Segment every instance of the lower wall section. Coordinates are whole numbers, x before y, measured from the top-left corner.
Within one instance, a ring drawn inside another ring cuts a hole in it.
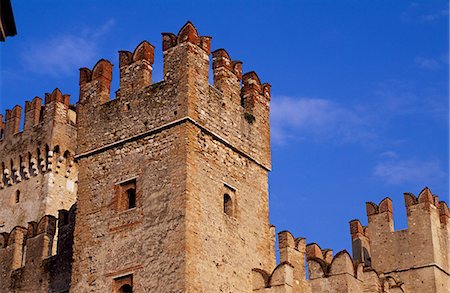
[[[15,292],[28,293],[43,292],[56,293],[69,292],[72,272],[72,247],[76,208],[74,205],[70,211],[60,210],[58,220],[52,216],[45,216],[39,223],[35,222],[30,222],[28,228],[20,227],[16,227],[9,233],[5,233],[1,235],[3,240],[0,244],[0,293],[7,293]],[[57,253],[52,256],[54,239],[57,238]]]

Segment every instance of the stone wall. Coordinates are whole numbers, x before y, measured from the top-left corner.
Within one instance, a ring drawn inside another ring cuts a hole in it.
[[[251,269],[257,267],[272,270],[275,266],[275,259],[272,227],[269,225],[268,210],[268,193],[267,170],[261,167],[228,147],[214,137],[194,125],[189,125],[188,130],[188,151],[187,172],[188,176],[186,217],[187,225],[187,268],[188,292],[211,292],[217,290],[224,292],[251,292]],[[224,213],[224,198],[230,195],[231,209],[229,213]]]

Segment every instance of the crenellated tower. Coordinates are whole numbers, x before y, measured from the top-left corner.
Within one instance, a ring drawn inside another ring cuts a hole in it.
[[[60,209],[69,209],[76,201],[77,168],[74,159],[76,147],[75,109],[69,103],[70,95],[63,95],[59,89],[55,89],[52,93],[45,94],[44,105],[41,98],[36,97],[30,102],[26,101],[23,122],[23,129],[21,129],[22,107],[18,106],[6,111],[5,121],[0,117],[1,134],[0,145],[0,232],[8,232],[17,226],[27,226],[28,222],[41,218],[46,215],[57,216]]]
[[[368,220],[368,228],[367,226],[369,244],[367,245],[372,267],[376,270],[382,272],[386,275],[400,279],[404,282],[408,292],[435,292],[442,293],[447,292],[450,287],[450,239],[449,210],[447,205],[444,201],[440,201],[428,188],[424,188],[417,197],[411,193],[405,193],[404,196],[407,213],[408,223],[408,229],[394,231],[394,225],[392,203],[390,198],[385,199],[378,205],[368,201],[366,205]]]
[[[269,117],[270,85],[262,83],[254,71],[242,75],[242,62],[232,60],[224,48],[212,52],[212,71],[214,75],[214,85],[209,84],[211,38],[200,35],[190,21],[177,34],[163,33],[164,79],[155,83],[151,80],[155,47],[144,40],[133,52],[119,51],[120,88],[111,100],[112,63],[101,59],[92,70],[85,68],[80,69],[80,95],[77,110],[79,180],[78,207],[74,249],[74,270],[71,290],[75,292],[120,292],[131,287],[137,292],[252,292],[252,269],[256,267],[271,271],[275,268],[274,229],[269,225],[268,208],[268,173],[271,167]]]

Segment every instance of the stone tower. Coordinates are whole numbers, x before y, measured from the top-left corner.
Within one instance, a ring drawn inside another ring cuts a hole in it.
[[[0,168],[1,172],[0,185],[0,292],[62,292],[52,290],[52,288],[67,288],[70,278],[71,249],[64,249],[72,246],[72,230],[67,212],[76,201],[77,168],[74,159],[76,146],[75,109],[69,105],[69,97],[56,89],[50,94],[46,94],[44,106],[41,98],[37,97],[30,102],[26,102],[23,129],[20,129],[22,114],[22,108],[18,106],[6,111],[6,122],[0,117]]]
[[[0,185],[0,231],[10,231],[17,226],[27,226],[29,221],[36,221],[47,215],[58,216],[58,209],[69,209],[76,202],[76,187],[77,169],[74,163],[76,145],[75,110],[69,106],[69,95],[63,95],[57,88],[53,93],[45,95],[45,104],[42,106],[42,98],[36,97],[30,102],[26,102],[23,128],[21,131],[22,108],[18,106],[6,111],[6,121],[2,122],[2,115],[0,115],[0,168],[1,172]]]
[[[164,81],[152,84],[152,71],[154,47],[144,40],[133,52],[119,51],[120,88],[115,99],[110,100],[110,85],[112,77],[112,63],[101,59],[92,70],[86,68],[80,69],[80,97],[77,107],[79,181],[78,206],[74,248],[74,268],[71,288],[73,292],[126,292],[132,288],[137,292],[252,292],[252,269],[257,267],[271,271],[275,267],[274,232],[268,218],[268,173],[271,167],[269,121],[270,85],[261,83],[255,72],[242,75],[242,63],[231,59],[223,48],[212,52],[214,87],[208,81],[210,47],[211,37],[199,36],[195,27],[189,21],[177,34],[163,33]]]

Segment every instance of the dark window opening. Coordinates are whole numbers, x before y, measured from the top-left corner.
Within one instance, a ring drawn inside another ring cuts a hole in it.
[[[21,178],[24,179],[25,177],[25,171],[23,167],[23,160],[22,156],[19,156],[19,173]]]
[[[13,161],[11,158],[10,163],[10,177],[11,181],[17,182],[16,181],[15,170]]]
[[[51,161],[49,160],[51,159],[49,155],[50,153],[50,149],[48,145],[46,145],[45,150],[44,159],[45,163],[45,167],[44,168],[46,169],[48,165]]]
[[[17,190],[15,196],[15,202],[18,203],[20,202],[20,192],[21,191]]]
[[[224,194],[224,213],[229,216],[234,216],[233,203],[231,196],[228,194]]]
[[[123,211],[131,209],[136,208],[138,204],[138,197],[136,185],[136,179],[132,179],[127,181],[126,181],[119,184],[118,192],[117,197],[118,206],[117,210],[119,211]]]
[[[41,173],[42,172],[44,168],[43,167],[45,166],[44,159],[43,160],[42,155],[39,148],[37,150],[37,171],[38,169]]]
[[[1,179],[4,185],[8,184],[7,183],[7,181],[5,171],[6,168],[4,163],[2,161],[1,175]]]
[[[127,285],[123,285],[120,289],[119,292],[122,293],[132,293],[133,291],[133,289],[131,285],[125,284]]]
[[[136,207],[136,193],[135,189],[131,188],[126,191],[126,192],[128,204],[128,209],[131,209]]]

